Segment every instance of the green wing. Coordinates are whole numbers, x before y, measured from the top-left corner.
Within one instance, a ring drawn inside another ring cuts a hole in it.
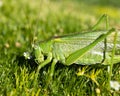
[[[73,35],[60,37],[59,38],[55,38],[53,39],[54,43],[54,46],[58,48],[55,49],[59,51],[56,51],[56,52],[60,51],[59,52],[60,55],[64,55],[65,58],[69,57],[68,56],[76,51],[85,47],[91,43],[102,34],[104,33],[108,33],[105,31],[100,31],[96,32],[89,32],[81,33]],[[83,64],[87,65],[88,64],[92,64],[101,63],[104,58],[104,54],[105,44],[103,39],[102,41],[98,43],[95,47],[88,51],[86,54],[76,61],[73,63]],[[112,48],[111,46],[107,49],[109,49],[109,52]],[[63,59],[59,58],[61,62],[63,61],[61,60]],[[57,57],[61,57],[62,56],[57,56]],[[111,42],[110,43],[111,45]]]

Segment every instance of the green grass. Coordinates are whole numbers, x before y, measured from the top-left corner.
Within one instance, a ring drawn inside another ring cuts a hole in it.
[[[120,8],[118,5],[120,1],[115,1],[109,0],[109,3],[102,0],[101,2],[96,0],[92,0],[88,2],[85,0],[63,0],[65,1],[59,0],[15,0],[0,0],[4,3],[0,8],[0,66],[0,95],[3,96],[27,96],[25,95],[32,96],[62,96],[97,96],[95,95],[102,96],[113,96],[111,95],[119,96],[120,91],[108,90],[108,75],[107,68],[104,66],[97,67],[91,66],[80,66],[76,65],[66,66],[59,64],[56,65],[55,73],[53,78],[50,82],[49,78],[50,64],[45,67],[41,69],[39,76],[37,80],[35,79],[36,75],[35,73],[37,66],[33,60],[27,62],[23,57],[23,52],[28,51],[32,51],[31,45],[33,42],[33,38],[37,41],[45,40],[51,37],[56,36],[78,32],[89,30],[97,21],[102,14],[107,13],[109,16],[110,29],[112,27],[119,29],[120,21],[119,23],[120,15]],[[116,81],[120,82],[120,64],[113,65],[113,73],[112,80],[116,80]],[[85,69],[83,75],[77,77],[76,73],[81,69]],[[98,30],[105,30],[104,21],[98,28]],[[96,88],[100,90],[100,94],[96,92]]]

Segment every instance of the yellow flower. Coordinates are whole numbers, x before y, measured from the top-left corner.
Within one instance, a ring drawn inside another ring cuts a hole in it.
[[[83,67],[85,68],[79,68],[79,72],[75,74],[77,74],[77,76],[81,76],[84,75],[85,71],[86,71],[87,67]]]

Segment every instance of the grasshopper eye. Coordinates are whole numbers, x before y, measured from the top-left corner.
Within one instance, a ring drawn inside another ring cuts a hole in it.
[[[37,49],[39,47],[37,45],[33,44],[32,43],[32,48]]]

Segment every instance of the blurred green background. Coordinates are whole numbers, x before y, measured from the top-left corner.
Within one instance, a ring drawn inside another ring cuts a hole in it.
[[[91,94],[96,95],[95,90],[96,86],[92,83],[90,83],[92,87],[93,84],[94,86],[90,89],[84,87],[90,84],[85,81],[88,79],[84,78],[80,79],[79,77],[78,81],[74,69],[70,72],[70,68],[67,67],[60,69],[59,66],[55,76],[57,78],[53,80],[53,85],[49,85],[41,84],[41,82],[46,84],[47,80],[47,74],[45,79],[44,74],[43,76],[44,79],[40,81],[41,80],[35,81],[34,78],[34,71],[35,71],[34,67],[30,67],[28,62],[25,61],[24,58],[17,58],[21,56],[23,56],[23,52],[28,51],[32,51],[31,45],[35,39],[37,41],[45,40],[51,37],[85,31],[89,31],[91,28],[103,14],[107,14],[109,16],[109,20],[110,28],[115,27],[113,28],[120,29],[120,1],[118,0],[63,0],[0,0],[0,92],[1,96],[7,95],[10,96],[23,95],[29,95],[34,94],[32,95],[37,95],[41,94],[47,96],[51,94],[53,96],[58,96],[57,93],[61,96],[77,96],[88,95],[90,96]],[[107,89],[103,87],[106,83],[105,79],[107,75],[107,73],[104,74],[106,74],[101,81],[100,81],[103,85],[101,89],[103,93],[103,94],[107,94]],[[116,72],[120,70],[115,68],[115,73],[116,75],[112,77],[117,80],[120,81],[120,73]],[[99,24],[98,30],[105,30],[105,20],[100,26]],[[85,86],[81,85],[80,87],[76,87],[72,92],[70,89],[75,86],[74,85],[79,86],[79,84],[83,84],[84,82]],[[69,75],[59,75],[61,71],[68,72]],[[61,84],[62,80],[63,79],[57,80],[58,76],[60,78],[67,78],[64,84],[62,82]],[[71,88],[67,88],[67,83],[71,83]],[[85,90],[81,91],[81,94],[78,89],[83,89],[81,88],[85,88]],[[50,73],[48,72],[50,71],[45,71],[46,74]],[[71,80],[70,77],[71,77],[76,78]],[[59,83],[54,83],[55,81],[59,81]],[[103,74],[103,73],[101,73],[101,78]],[[74,75],[71,75],[72,73],[73,72]],[[54,85],[54,84],[58,84],[59,85]],[[79,81],[79,83],[76,82]],[[105,92],[103,91],[106,90]]]

